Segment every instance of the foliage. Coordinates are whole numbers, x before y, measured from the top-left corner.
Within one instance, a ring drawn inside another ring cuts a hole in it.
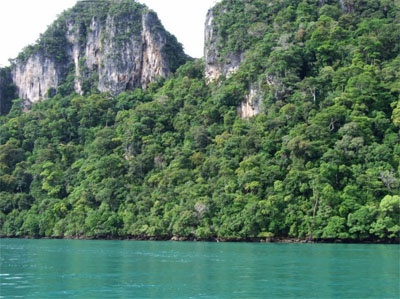
[[[229,78],[207,85],[204,76],[204,61],[190,61],[176,70],[173,78],[151,84],[146,90],[135,89],[115,96],[95,93],[81,96],[64,93],[35,105],[23,114],[17,100],[9,114],[0,117],[0,234],[8,236],[61,237],[169,237],[241,239],[283,237],[325,239],[372,240],[399,240],[399,215],[400,111],[398,75],[399,63],[399,43],[398,8],[393,1],[363,1],[363,5],[350,1],[250,1],[224,0],[214,9],[227,12],[218,16],[225,51],[245,51],[244,59],[238,71]],[[251,86],[257,86],[262,96],[262,112],[249,119],[238,118],[236,110]]]
[[[3,67],[5,68],[0,68],[0,115],[4,115],[8,113],[10,111],[12,104],[12,100],[16,99],[17,98],[16,91],[16,86],[14,85],[12,81],[10,67]]]

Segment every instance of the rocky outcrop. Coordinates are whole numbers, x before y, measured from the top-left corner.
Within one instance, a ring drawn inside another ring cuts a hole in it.
[[[247,17],[244,15],[237,15],[236,11],[231,11],[231,7],[228,2],[221,2],[208,11],[206,18],[205,29],[205,44],[204,48],[205,68],[205,76],[208,83],[214,82],[220,78],[228,78],[237,72],[245,60],[245,56],[247,49],[245,45],[239,45],[235,38],[228,34],[227,29],[229,26],[226,22],[226,15],[230,15],[234,19],[238,17]],[[238,117],[247,118],[260,114],[263,95],[258,83],[251,83],[249,87],[248,92],[241,103],[237,108]],[[242,2],[236,5],[244,5]]]
[[[262,90],[257,86],[254,86],[250,87],[249,92],[245,98],[237,109],[237,110],[239,117],[244,118],[249,118],[258,114],[261,112],[261,105],[263,94],[260,90]]]
[[[60,82],[60,69],[62,66],[58,65],[52,60],[44,56],[40,53],[36,53],[31,56],[23,63],[18,63],[14,65],[12,75],[13,73],[13,80],[17,88],[19,98],[28,100],[32,102],[36,101],[46,96],[46,94],[51,88],[55,88]]]
[[[34,102],[60,89],[69,92],[75,91],[80,94],[96,89],[101,92],[109,92],[114,95],[126,90],[138,87],[144,88],[151,82],[159,77],[167,77],[181,64],[187,60],[181,45],[162,26],[156,14],[145,6],[133,0],[115,0],[97,4],[93,2],[80,1],[71,9],[63,13],[55,23],[42,35],[37,44],[31,47],[14,60],[12,67],[12,77],[17,89],[19,98]]]
[[[221,39],[220,28],[219,24],[215,21],[215,17],[214,13],[219,10],[210,9],[207,14],[206,18],[205,27],[205,36],[204,57],[206,66],[205,69],[205,77],[208,82],[212,82],[216,80],[221,76],[228,77],[237,71],[243,59],[243,52],[228,51],[227,53],[222,53],[222,48],[219,46],[222,44],[220,40]]]

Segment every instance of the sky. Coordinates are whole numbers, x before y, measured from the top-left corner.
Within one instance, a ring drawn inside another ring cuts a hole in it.
[[[9,59],[15,58],[22,49],[27,46],[36,42],[39,37],[46,29],[57,17],[61,13],[65,10],[75,5],[78,0],[0,0],[0,67],[9,65]],[[204,25],[207,12],[218,0],[138,0],[155,11],[166,29],[168,31],[177,37],[178,41],[183,44],[185,52],[192,57],[199,58],[203,56],[204,33]]]

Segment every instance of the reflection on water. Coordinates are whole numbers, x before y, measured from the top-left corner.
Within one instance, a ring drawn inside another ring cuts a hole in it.
[[[58,240],[37,240],[1,239],[0,298],[200,298],[399,298],[399,247],[395,245],[306,244],[224,243],[104,241]]]

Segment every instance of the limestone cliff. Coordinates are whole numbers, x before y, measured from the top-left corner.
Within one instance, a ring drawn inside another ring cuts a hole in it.
[[[205,43],[204,48],[205,70],[205,77],[208,83],[214,82],[220,78],[228,78],[236,73],[245,59],[245,54],[248,49],[245,44],[240,42],[235,35],[231,33],[231,28],[235,27],[235,21],[239,18],[245,18],[246,14],[239,14],[235,11],[232,11],[232,5],[227,0],[219,3],[209,10],[206,17],[205,28]],[[239,117],[246,118],[256,115],[260,112],[260,105],[261,101],[260,90],[254,86],[249,86],[249,91],[237,109]],[[237,28],[238,32],[242,30],[247,31],[249,28]],[[245,3],[238,3],[237,6],[243,6]]]
[[[222,76],[227,77],[236,72],[243,59],[243,51],[227,50],[224,44],[223,41],[221,25],[216,18],[216,14],[223,14],[227,12],[227,8],[223,8],[217,9],[223,4],[219,4],[214,8],[209,10],[206,17],[205,28],[205,36],[204,57],[206,65],[205,72],[205,76],[208,82],[214,81]],[[224,47],[220,46],[224,45]]]
[[[95,90],[117,94],[125,90],[137,87],[145,87],[151,82],[159,77],[166,77],[188,59],[182,47],[171,34],[165,31],[156,14],[145,6],[132,0],[115,0],[111,1],[80,1],[75,6],[61,15],[38,40],[37,44],[27,47],[14,61],[12,65],[12,77],[17,89],[19,98],[33,102],[57,92],[68,94],[73,91],[81,94]]]
[[[26,99],[32,102],[39,100],[41,98],[45,97],[47,91],[53,87],[55,88],[60,81],[61,74],[58,69],[64,66],[58,66],[52,59],[45,57],[39,52],[34,54],[28,58],[28,60],[23,63],[16,63],[13,67],[13,80],[18,90],[18,97],[22,99]]]

